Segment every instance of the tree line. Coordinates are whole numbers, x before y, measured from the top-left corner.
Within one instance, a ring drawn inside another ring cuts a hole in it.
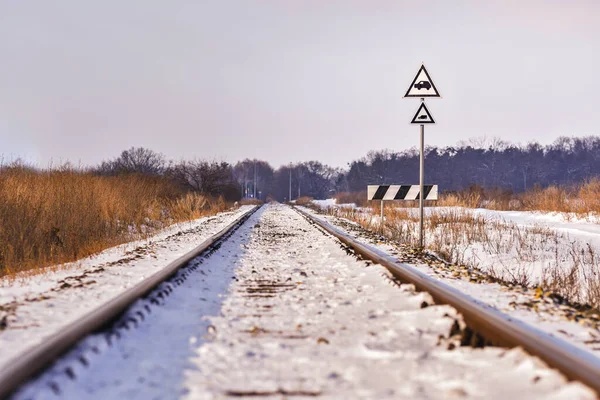
[[[127,173],[136,173],[166,177],[187,189],[215,196],[222,196],[231,201],[235,201],[245,197],[255,197],[262,200],[272,199],[285,202],[289,197],[291,180],[291,199],[306,196],[323,199],[340,192],[364,192],[368,184],[418,184],[419,174],[419,154],[416,148],[400,151],[382,150],[369,152],[365,157],[349,163],[347,169],[335,168],[317,161],[310,161],[280,166],[276,169],[264,160],[248,159],[232,164],[221,161],[192,160],[176,162],[167,160],[162,154],[143,148],[132,148],[122,152],[118,157],[104,162],[91,170],[95,173],[105,175],[117,175]],[[425,150],[425,169],[426,183],[439,185],[441,191],[456,191],[475,185],[485,188],[501,188],[515,192],[522,192],[535,186],[566,185],[582,182],[592,177],[600,175],[600,137],[591,136],[575,138],[561,137],[549,145],[544,145],[534,142],[524,145],[515,145],[499,139],[475,139],[446,147],[428,146]]]
[[[161,176],[174,182],[185,189],[213,196],[223,196],[226,200],[235,201],[244,198],[256,198],[262,200],[272,199],[287,202],[291,189],[292,199],[302,196],[309,196],[315,198],[327,198],[335,193],[336,183],[344,174],[343,170],[330,167],[318,161],[311,161],[293,164],[274,169],[267,161],[246,159],[235,164],[219,161],[210,161],[197,159],[175,162],[167,160],[164,155],[149,149],[133,147],[122,152],[118,157],[103,162],[98,166],[91,169],[93,173],[106,176],[112,176],[124,174],[140,174],[154,176]]]
[[[442,147],[430,146],[425,149],[425,183],[439,185],[441,191],[456,191],[475,185],[485,188],[500,188],[519,193],[537,186],[542,187],[553,185],[569,185],[582,182],[592,177],[600,175],[600,137],[591,136],[587,137],[560,137],[552,143],[544,146],[536,142],[518,146],[496,138],[490,140],[476,139],[460,143],[456,146]],[[416,147],[402,152],[380,151],[370,152],[363,159],[352,162],[346,177],[350,192],[364,190],[366,184],[417,184],[419,180],[419,154]]]

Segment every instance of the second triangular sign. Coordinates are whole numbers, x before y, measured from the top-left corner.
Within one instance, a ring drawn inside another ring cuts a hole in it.
[[[419,108],[413,118],[411,122],[411,124],[434,124],[435,122],[424,102],[422,102]]]

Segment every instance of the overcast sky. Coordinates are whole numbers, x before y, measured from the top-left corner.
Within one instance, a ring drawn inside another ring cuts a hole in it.
[[[40,164],[70,160],[76,163],[93,164],[116,155],[130,146],[145,146],[174,159],[199,157],[233,162],[248,157],[266,159],[275,165],[315,159],[338,167],[365,155],[368,150],[386,148],[401,150],[418,145],[418,126],[409,124],[420,100],[402,98],[423,61],[444,98],[425,100],[437,124],[426,128],[426,143],[443,146],[483,135],[524,143],[534,140],[547,144],[562,135],[575,136],[598,134],[600,94],[600,1],[441,1],[257,0],[253,1],[147,0],[0,0],[0,153],[7,159],[22,157]]]

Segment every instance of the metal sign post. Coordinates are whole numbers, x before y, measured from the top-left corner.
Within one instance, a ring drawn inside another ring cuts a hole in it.
[[[441,97],[434,83],[424,65],[422,65],[416,75],[408,89],[404,97],[414,97],[421,98],[421,103],[410,124],[420,124],[420,158],[419,209],[419,248],[424,249],[424,203],[426,196],[424,189],[424,124],[436,124],[424,101],[426,97]]]
[[[381,216],[379,228],[380,233],[383,234],[384,218],[384,201],[413,200],[420,200],[421,216],[422,214],[424,200],[438,200],[438,185],[423,185],[423,162],[424,158],[422,156],[421,161],[421,181],[420,185],[367,185],[367,200],[381,200]],[[423,139],[424,128],[422,126],[421,131],[422,134],[421,138]],[[421,140],[421,148],[423,148],[424,140]],[[421,219],[421,232],[423,231],[422,218]]]
[[[384,201],[382,198],[381,203],[381,211],[380,228],[380,233],[383,234],[384,214]]]
[[[420,192],[419,201],[419,245],[421,249],[424,247],[424,223],[423,225],[424,217],[424,200],[425,196],[423,195],[424,191],[424,126],[422,123],[420,126],[420,181],[419,188],[420,186],[419,194]]]

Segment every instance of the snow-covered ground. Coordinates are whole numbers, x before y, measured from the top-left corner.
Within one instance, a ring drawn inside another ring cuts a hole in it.
[[[587,217],[584,218],[573,215],[562,213],[552,213],[521,211],[500,211],[484,209],[469,209],[476,215],[480,215],[490,221],[494,220],[514,223],[519,226],[532,227],[545,227],[566,235],[573,239],[592,244],[600,249],[600,222],[597,218]]]
[[[207,238],[221,230],[242,214],[249,211],[254,206],[243,206],[236,210],[175,225],[168,228],[156,235],[144,240],[125,244],[106,250],[94,256],[64,266],[57,271],[51,268],[45,273],[22,279],[0,281],[0,318],[4,327],[0,327],[0,368],[26,349],[39,343],[49,336],[78,318],[163,268],[169,263],[190,251]]]
[[[537,327],[555,336],[568,341],[600,357],[600,331],[598,327],[598,314],[590,314],[556,302],[539,291],[532,289],[524,289],[518,286],[509,286],[498,283],[492,283],[481,274],[474,271],[467,266],[457,265],[447,265],[437,261],[435,257],[419,258],[411,250],[410,246],[400,246],[390,241],[385,240],[380,236],[364,230],[357,223],[333,216],[318,214],[307,208],[303,209],[319,218],[324,219],[361,241],[397,257],[402,261],[412,264],[421,271],[444,282],[477,299],[487,303],[512,316]],[[538,222],[536,216],[519,215],[520,223],[524,224],[528,222],[533,224]],[[486,259],[493,265],[497,265],[502,259],[489,254]],[[485,210],[487,217],[501,217],[504,213]],[[472,243],[461,251],[475,251],[477,245]],[[479,257],[485,257],[483,251]],[[433,240],[430,235],[427,240]]]
[[[356,208],[356,204],[352,203],[337,204],[337,203],[336,199],[332,198],[331,199],[317,200],[312,200],[312,203],[322,208],[340,207],[343,208]]]
[[[82,368],[76,351],[57,368],[23,390],[16,398],[113,399],[206,399],[248,396],[259,398],[362,398],[366,399],[399,398],[413,399],[464,398],[592,399],[596,396],[581,384],[568,382],[560,375],[518,349],[509,350],[497,348],[472,349],[452,346],[451,329],[460,318],[450,306],[433,306],[428,294],[415,292],[411,285],[395,286],[382,267],[362,262],[351,256],[339,242],[315,228],[288,206],[271,204],[256,213],[212,256],[202,260],[202,265],[136,328],[126,332],[113,347],[101,346],[98,354],[86,354],[90,366]],[[69,379],[63,371],[66,365],[74,365],[76,379]],[[96,344],[104,338],[99,335],[86,340]],[[58,389],[58,396],[48,387],[51,380]],[[90,347],[84,343],[79,351]]]
[[[471,213],[475,216],[481,216],[488,222],[497,222],[513,224],[520,227],[539,228],[546,228],[582,243],[588,243],[600,249],[600,219],[590,216],[582,217],[572,214],[554,212],[526,211],[503,211],[480,208],[475,209],[462,207],[430,207],[425,209],[426,214],[462,211]],[[397,208],[411,212],[411,213],[418,217],[418,209],[414,208]]]
[[[600,221],[591,215],[583,218],[571,214],[509,211],[499,211],[458,207],[431,207],[425,209],[426,219],[425,241],[428,248],[454,263],[474,267],[507,281],[534,287],[539,285],[554,291],[573,302],[600,306]],[[393,231],[397,239],[407,243],[416,243],[418,236],[418,209],[397,207],[389,203],[386,207],[387,234]],[[379,212],[363,209],[353,216],[370,225],[370,229],[378,230],[380,222]],[[390,219],[392,213],[403,213],[414,218],[404,218],[400,215]],[[332,209],[343,214],[344,209]]]

